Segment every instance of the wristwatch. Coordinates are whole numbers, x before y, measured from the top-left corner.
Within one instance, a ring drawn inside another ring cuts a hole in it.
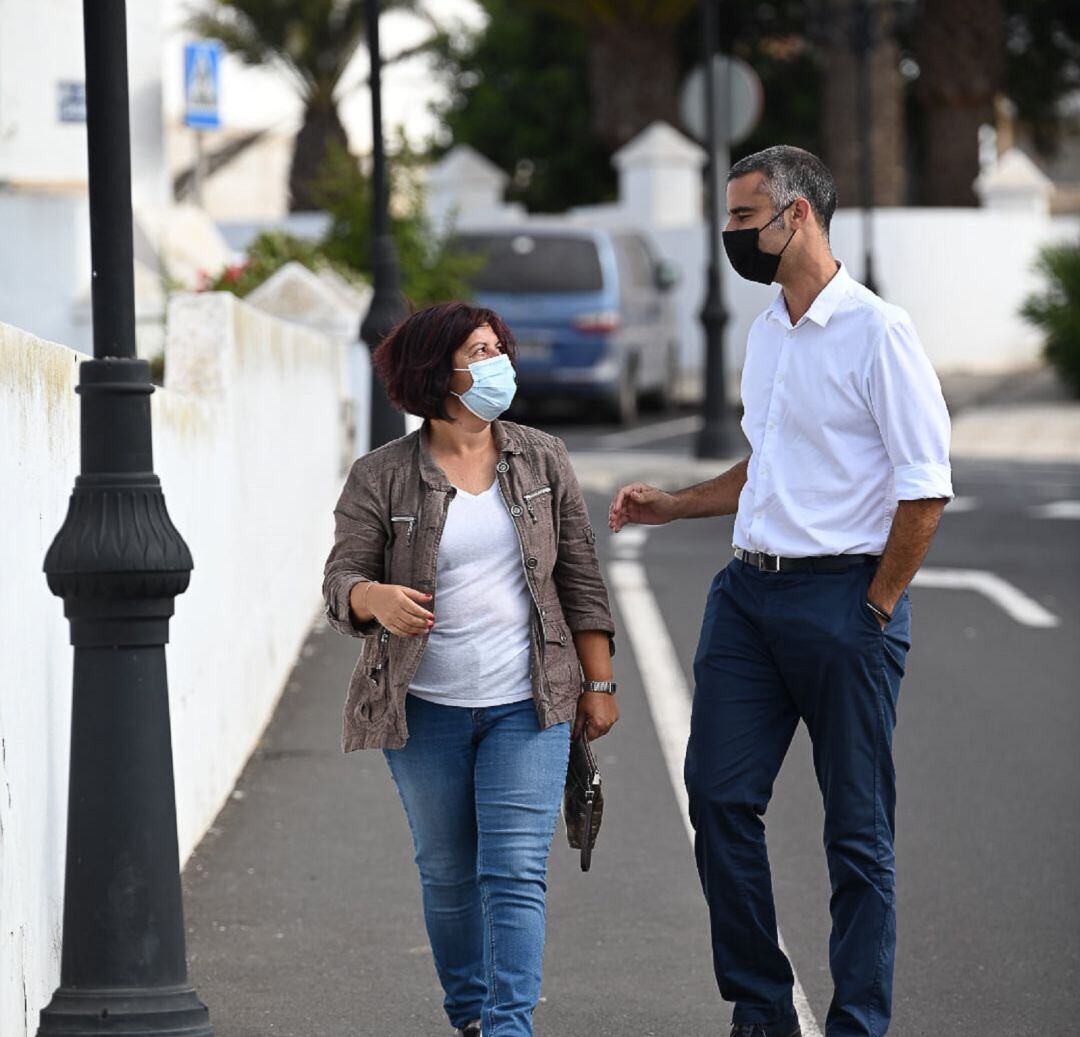
[[[613,681],[584,681],[582,687],[583,692],[598,692],[613,695],[616,693],[616,683]]]

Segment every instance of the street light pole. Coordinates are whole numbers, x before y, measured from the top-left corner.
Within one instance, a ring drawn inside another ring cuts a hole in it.
[[[706,186],[705,194],[708,217],[708,252],[705,301],[700,316],[705,336],[704,423],[696,444],[697,457],[723,457],[730,451],[731,445],[727,427],[727,405],[724,354],[724,331],[728,317],[723,301],[720,267],[721,238],[720,233],[720,208],[724,203],[720,179],[726,170],[730,134],[725,111],[725,130],[722,141],[718,141],[714,59],[716,28],[716,0],[701,0],[702,30],[704,46],[704,79],[707,159],[705,170]],[[721,148],[724,160],[721,165]]]
[[[401,294],[397,254],[389,228],[388,195],[382,125],[381,86],[381,57],[379,41],[379,0],[365,0],[365,16],[370,58],[370,82],[372,109],[373,160],[372,167],[373,244],[372,257],[373,292],[368,311],[361,324],[360,337],[372,354],[388,333],[406,314]],[[404,417],[392,406],[382,382],[372,370],[370,446],[373,449],[404,435]]]
[[[175,596],[187,588],[192,567],[190,551],[168,516],[160,484],[152,469],[149,363],[136,358],[125,0],[83,0],[91,241],[94,357],[80,364],[78,391],[81,397],[81,465],[64,522],[47,553],[44,566],[51,592],[63,598],[74,651],[67,845],[60,986],[40,1014],[39,1037],[124,1033],[125,1037],[213,1037],[207,1010],[188,983],[178,856],[165,649]]]
[[[874,206],[872,118],[873,117],[871,59],[877,36],[876,13],[873,8],[873,0],[853,0],[851,40],[856,60],[856,93],[857,117],[860,147],[859,172],[862,236],[864,259],[864,285],[872,291],[878,293],[873,267],[873,210]]]

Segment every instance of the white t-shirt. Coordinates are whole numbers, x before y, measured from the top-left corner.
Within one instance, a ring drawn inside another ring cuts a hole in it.
[[[520,540],[496,483],[478,496],[459,489],[450,504],[438,554],[433,612],[436,621],[408,692],[430,702],[474,709],[531,699],[530,658],[530,621],[531,597],[523,569]]]

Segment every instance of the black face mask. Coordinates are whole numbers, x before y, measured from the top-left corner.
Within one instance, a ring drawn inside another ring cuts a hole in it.
[[[760,232],[765,229],[782,216],[785,211],[793,205],[794,201],[778,211],[775,216],[760,228],[749,228],[722,232],[723,245],[729,261],[736,272],[745,279],[762,284],[771,284],[774,280],[783,254],[794,236],[794,230],[781,251],[776,254],[763,252],[758,246]]]

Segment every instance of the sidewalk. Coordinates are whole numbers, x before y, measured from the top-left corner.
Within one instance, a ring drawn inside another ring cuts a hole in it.
[[[341,754],[339,743],[345,684],[355,661],[356,644],[317,619],[268,729],[227,804],[185,868],[184,885],[190,980],[208,1007],[217,1037],[450,1037],[422,920],[419,887],[406,820],[381,752]],[[538,1037],[710,1034],[725,1032],[729,1013],[716,994],[697,875],[639,681],[624,643],[616,660],[624,715],[617,739],[597,747],[610,799],[591,872],[582,875],[558,821],[551,862],[544,996],[535,1018]]]
[[[951,376],[942,379],[943,389],[953,417],[952,454],[954,458],[975,458],[1041,462],[1080,463],[1080,401],[1072,399],[1048,367],[992,376]]]

